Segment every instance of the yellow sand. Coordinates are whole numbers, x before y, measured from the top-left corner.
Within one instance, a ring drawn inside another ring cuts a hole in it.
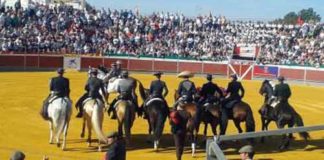
[[[0,75],[0,95],[1,99],[0,104],[0,159],[8,159],[13,150],[18,149],[25,152],[28,160],[39,160],[46,154],[52,160],[63,160],[74,159],[83,160],[94,159],[92,160],[102,159],[104,152],[100,153],[96,152],[96,143],[93,143],[93,147],[88,148],[85,139],[80,139],[81,123],[81,119],[74,118],[76,113],[75,109],[70,123],[70,127],[68,132],[67,151],[63,151],[55,146],[48,144],[49,134],[49,130],[48,123],[41,118],[38,113],[43,99],[48,95],[48,81],[50,77],[55,76],[55,72],[2,72]],[[324,139],[324,131],[311,132],[312,139],[307,144],[296,135],[297,139],[291,145],[290,150],[283,152],[278,152],[277,148],[280,141],[279,137],[268,139],[267,143],[263,144],[257,144],[257,148],[256,159],[279,159],[283,160],[292,159],[312,159],[317,160],[324,159]],[[146,121],[141,118],[137,118],[132,129],[133,137],[133,144],[128,148],[127,155],[127,159],[134,160],[152,160],[155,158],[161,160],[170,160],[175,159],[175,152],[172,138],[170,135],[170,127],[167,120],[164,132],[166,135],[162,138],[161,145],[161,150],[158,154],[152,151],[152,144],[146,144],[148,126]],[[292,85],[292,89],[293,95],[290,101],[296,109],[303,116],[305,125],[312,125],[319,124],[324,122],[324,87],[299,85]],[[244,99],[252,106],[256,123],[257,130],[260,130],[260,117],[257,112],[262,102],[262,97],[257,93],[261,83],[260,81],[244,81],[243,84],[246,90],[246,95]],[[87,77],[86,73],[69,72],[65,75],[70,78],[71,88],[71,97],[74,102],[82,95],[85,82]],[[170,93],[167,98],[170,105],[174,102],[172,96],[180,80],[173,75],[166,75],[162,77],[167,83]],[[228,159],[239,159],[236,149],[242,145],[242,143],[232,143],[225,152]],[[105,113],[104,125],[103,129],[105,133],[116,129],[116,122],[109,119]],[[185,152],[183,159],[205,159],[205,152],[199,148],[196,158],[192,158],[188,147]],[[150,75],[137,74],[133,76],[141,80],[146,87],[154,77]],[[201,86],[206,80],[202,77],[198,77],[193,79],[197,86]],[[237,132],[232,122],[229,122],[228,134],[234,134]],[[214,80],[221,86],[226,86],[228,80],[222,79]],[[272,122],[271,129],[276,128]],[[93,138],[97,138],[96,137],[93,131]],[[199,133],[202,134],[202,126]]]

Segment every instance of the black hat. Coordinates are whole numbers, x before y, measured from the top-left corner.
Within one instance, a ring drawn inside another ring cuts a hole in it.
[[[238,79],[237,74],[233,74],[229,77],[233,77],[231,78],[237,79],[237,77]]]
[[[213,77],[212,74],[207,74],[206,76],[207,80],[212,80]]]
[[[286,79],[282,76],[279,76],[277,79],[280,81],[284,81]]]
[[[57,73],[62,74],[64,73],[64,69],[62,68],[58,68],[57,71]]]
[[[164,73],[159,71],[157,72],[156,72],[152,75],[159,76],[160,76]]]
[[[24,160],[25,158],[25,154],[23,152],[19,151],[15,151],[10,158],[10,160]]]
[[[117,66],[117,64],[116,63],[112,63],[111,66]]]

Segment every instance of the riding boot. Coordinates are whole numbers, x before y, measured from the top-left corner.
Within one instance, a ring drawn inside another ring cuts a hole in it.
[[[225,135],[228,123],[228,112],[226,108],[222,108],[221,113],[221,121],[220,125],[221,131],[220,135]]]
[[[46,99],[43,104],[41,112],[41,116],[42,116],[44,120],[49,120],[48,109],[49,103],[47,99]]]
[[[112,102],[108,110],[108,115],[109,117],[112,112],[111,120],[112,119],[116,119],[117,117],[114,106],[115,106],[115,105],[118,100],[116,97]]]
[[[76,118],[82,118],[83,116],[83,107],[81,104],[79,107],[78,105],[78,111],[79,109],[78,115],[77,113]]]

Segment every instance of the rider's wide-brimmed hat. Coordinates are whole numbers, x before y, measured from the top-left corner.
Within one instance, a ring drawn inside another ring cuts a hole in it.
[[[194,77],[194,74],[192,72],[188,71],[184,71],[180,73],[176,76],[179,78],[189,78]]]
[[[277,79],[280,81],[284,81],[285,80],[284,76],[279,76]]]
[[[97,72],[99,71],[95,68],[91,68],[90,73],[95,74],[99,73]]]

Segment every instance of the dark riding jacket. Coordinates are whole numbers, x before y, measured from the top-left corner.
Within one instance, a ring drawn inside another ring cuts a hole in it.
[[[284,99],[282,100],[287,100],[289,99],[291,95],[291,91],[289,85],[285,83],[282,83],[278,84],[275,86],[274,95],[275,96],[279,98],[279,99],[282,98]]]
[[[227,89],[227,93],[230,93],[230,97],[228,99],[236,100],[240,100],[244,97],[245,91],[241,83],[237,81],[233,81],[229,83]],[[241,95],[240,96],[239,91],[241,91]]]
[[[193,95],[195,95],[197,91],[195,85],[192,81],[188,80],[182,80],[184,81],[180,82],[178,89],[178,95],[179,93],[180,97],[185,96],[187,96],[188,100],[188,101],[192,101],[193,99]]]
[[[214,96],[216,92],[221,96],[219,97],[223,97],[223,93],[221,89],[218,86],[218,85],[212,82],[208,82],[204,84],[200,92],[200,95],[205,99],[210,97],[214,97]]]
[[[120,80],[117,90],[117,91],[120,95],[121,96],[128,99],[133,100],[135,99],[135,95],[134,86],[135,81],[129,78],[124,79]]]
[[[102,80],[96,77],[90,77],[87,82],[85,86],[85,90],[88,92],[88,96],[92,98],[97,98],[101,99],[102,97],[99,92],[100,89],[103,92],[101,93],[105,93],[104,84]]]
[[[155,80],[151,82],[150,89],[149,94],[150,92],[150,97],[156,97],[164,99],[164,98],[168,93],[168,89],[165,82],[160,80]],[[164,96],[163,94],[163,90],[165,91]]]
[[[66,78],[61,76],[57,76],[59,77],[55,77],[51,79],[50,84],[50,91],[53,91],[55,95],[61,97],[65,97],[65,96],[69,97],[70,91],[69,83],[69,79]]]

